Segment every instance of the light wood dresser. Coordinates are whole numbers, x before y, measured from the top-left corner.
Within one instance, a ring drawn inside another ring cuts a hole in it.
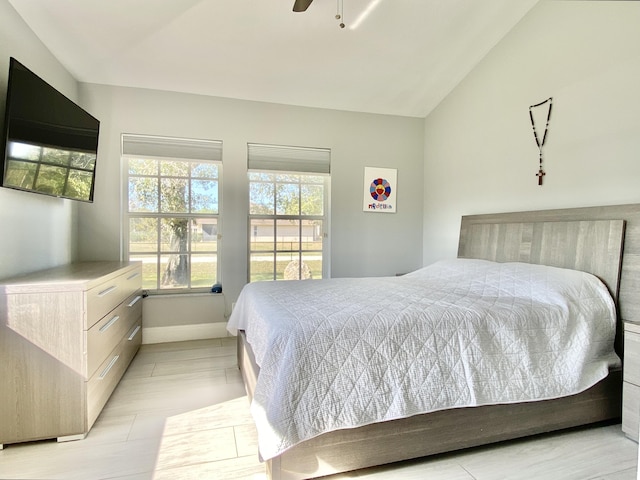
[[[87,262],[71,264],[0,281],[0,448],[7,444],[44,439],[56,438],[61,441],[82,439],[87,434],[136,353],[141,343],[142,294],[141,289],[141,262]]]
[[[639,438],[640,410],[640,324],[631,322],[625,322],[624,341],[623,403],[623,412],[622,429],[625,434],[637,442]]]

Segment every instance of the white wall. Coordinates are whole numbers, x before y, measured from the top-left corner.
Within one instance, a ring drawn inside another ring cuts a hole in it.
[[[79,233],[80,258],[89,260],[120,258],[121,186],[120,137],[122,133],[133,133],[223,140],[222,239],[221,244],[222,280],[227,314],[247,278],[247,228],[248,190],[246,168],[247,142],[331,148],[332,154],[330,265],[332,277],[388,275],[413,270],[421,266],[422,254],[423,156],[423,120],[419,119],[305,108],[149,90],[82,84],[80,98],[101,121],[101,132],[94,204],[80,206]],[[398,212],[394,214],[379,214],[362,211],[364,166],[398,168]]]
[[[546,1],[542,0],[425,121],[424,265],[437,259],[456,255],[460,217],[469,214],[640,202],[640,2],[608,1]],[[538,153],[528,115],[528,107],[553,96],[553,113],[544,153],[546,174],[543,187],[537,185]]]
[[[76,204],[69,200],[65,200],[7,189],[0,187],[0,279],[19,274],[68,263],[74,258],[76,251]],[[4,110],[8,77],[9,57],[14,57],[49,83],[73,100],[77,100],[77,83],[25,24],[6,0],[0,0],[0,113],[0,122],[4,122]]]
[[[144,299],[143,306],[143,335],[142,340],[145,344],[208,338],[220,338],[228,335],[225,322],[217,321],[225,318],[224,296],[207,293],[199,294],[175,294],[150,296]]]

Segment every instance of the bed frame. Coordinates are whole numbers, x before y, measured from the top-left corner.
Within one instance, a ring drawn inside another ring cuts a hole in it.
[[[462,449],[572,427],[605,421],[617,421],[621,415],[622,393],[622,370],[617,368],[595,386],[579,394],[558,399],[514,404],[452,409],[354,428],[329,432],[301,443],[265,463],[269,478],[276,480],[296,480],[321,476]],[[615,206],[464,216],[461,223],[458,257],[487,259],[497,261],[518,261],[556,266],[586,271],[599,277],[606,284],[618,306],[617,350],[622,358],[623,320],[640,321],[640,296],[636,293],[640,287],[640,205]],[[238,359],[249,397],[253,397],[259,369],[243,332],[239,332]]]

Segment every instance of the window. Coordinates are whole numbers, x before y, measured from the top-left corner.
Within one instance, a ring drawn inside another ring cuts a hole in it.
[[[220,214],[221,143],[216,141],[181,139],[132,135],[124,135],[122,148],[126,178],[125,225],[124,231],[126,259],[143,261],[143,289],[159,291],[179,291],[205,289],[218,281],[218,265]]]
[[[330,180],[330,151],[326,149],[304,148],[248,144],[248,158],[250,198],[249,225],[249,281],[324,278],[328,277],[328,266],[324,260],[328,246],[326,241],[328,229],[328,204]]]

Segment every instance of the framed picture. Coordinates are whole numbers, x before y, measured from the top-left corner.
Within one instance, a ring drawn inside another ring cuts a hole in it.
[[[364,167],[364,174],[363,211],[379,213],[395,213],[397,209],[397,169],[370,167]]]

